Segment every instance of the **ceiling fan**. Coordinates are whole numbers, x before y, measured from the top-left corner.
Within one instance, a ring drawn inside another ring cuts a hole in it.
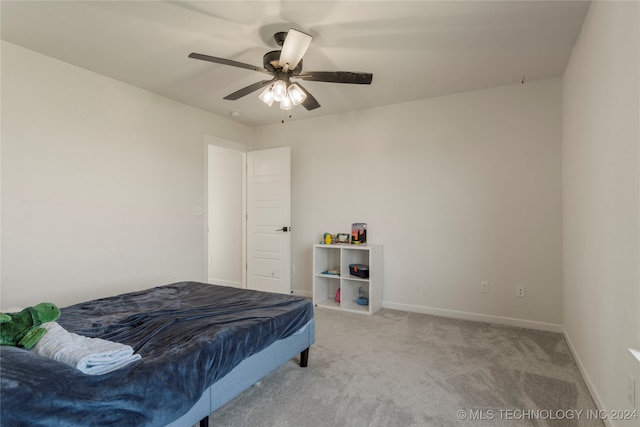
[[[263,68],[232,60],[196,53],[192,53],[188,56],[192,58],[256,71],[271,75],[273,79],[260,81],[223,97],[228,100],[236,100],[265,87],[259,98],[269,106],[278,101],[282,110],[290,110],[300,104],[308,110],[312,110],[320,107],[319,103],[300,83],[291,83],[292,78],[308,81],[356,84],[372,84],[372,73],[340,71],[302,71],[302,59],[310,44],[312,36],[293,28],[286,32],[279,32],[273,35],[276,42],[283,49],[268,52],[263,57]]]

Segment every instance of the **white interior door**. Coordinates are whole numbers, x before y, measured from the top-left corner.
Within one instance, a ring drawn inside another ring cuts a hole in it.
[[[291,242],[290,238],[291,212],[291,195],[290,147],[247,152],[247,288],[264,291],[291,294]]]

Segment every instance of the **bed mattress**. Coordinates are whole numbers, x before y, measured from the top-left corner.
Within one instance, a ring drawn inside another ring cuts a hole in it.
[[[261,351],[276,341],[291,336],[313,319],[313,304],[306,298],[226,287],[194,282],[183,282],[96,300],[62,308],[58,323],[68,331],[90,337],[97,337],[129,345],[141,356],[141,360],[111,373],[97,376],[86,375],[71,367],[22,349],[0,346],[0,418],[2,426],[49,425],[52,418],[60,421],[55,426],[117,425],[158,426],[166,424],[188,411],[198,400],[204,391],[246,358]]]

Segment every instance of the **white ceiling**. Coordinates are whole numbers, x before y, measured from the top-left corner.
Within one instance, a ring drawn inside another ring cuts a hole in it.
[[[563,73],[590,3],[581,1],[318,1],[20,1],[1,0],[1,39],[251,126],[280,122],[282,115],[276,104],[270,108],[257,99],[258,91],[236,101],[222,100],[224,96],[252,83],[265,79],[265,75],[254,71],[190,59],[186,56],[192,52],[226,58],[262,67],[262,54],[278,48],[272,34],[294,27],[315,37],[304,59],[304,71],[361,71],[374,73],[372,85],[350,85],[303,81],[305,87],[323,106],[310,112],[301,107],[293,109],[294,120],[496,86],[559,76]],[[232,110],[240,113],[239,117],[231,117]]]

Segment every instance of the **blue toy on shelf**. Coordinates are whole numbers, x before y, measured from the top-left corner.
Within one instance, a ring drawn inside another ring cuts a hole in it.
[[[362,287],[360,287],[359,290],[359,296],[356,301],[357,304],[363,306],[367,306],[369,301],[368,300],[368,296],[366,292],[362,290]]]

